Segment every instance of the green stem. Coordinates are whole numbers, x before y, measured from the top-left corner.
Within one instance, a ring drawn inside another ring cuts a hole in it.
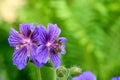
[[[38,75],[38,80],[42,80],[41,77],[41,72],[39,68],[38,69],[37,71]]]
[[[56,73],[56,69],[53,69],[54,75],[54,80],[58,79],[57,78]]]
[[[68,68],[66,76],[66,80],[71,80],[69,79],[70,77],[70,70]]]

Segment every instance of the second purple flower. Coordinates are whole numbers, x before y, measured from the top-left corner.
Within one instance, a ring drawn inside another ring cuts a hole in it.
[[[60,56],[61,52],[63,55],[65,52],[65,48],[66,38],[62,37],[63,38],[58,38],[61,32],[61,31],[57,26],[56,24],[48,24],[48,30],[46,30],[46,28],[42,25],[38,25],[39,31],[40,42],[40,46],[37,48],[37,52],[36,59],[37,59],[39,63],[43,64],[47,63],[47,62],[50,57],[51,62],[53,63],[55,67],[59,67],[61,62],[60,60]]]
[[[71,79],[74,80],[96,80],[96,76],[91,72],[89,71],[85,71],[87,72],[84,72],[78,76],[77,76]]]
[[[120,80],[120,77],[118,76],[114,77],[110,80]]]

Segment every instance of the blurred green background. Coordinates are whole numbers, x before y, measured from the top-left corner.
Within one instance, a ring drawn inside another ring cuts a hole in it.
[[[66,55],[62,55],[62,65],[67,66],[65,67],[69,68],[73,66],[77,66],[81,67],[83,71],[89,70],[93,72],[97,77],[97,80],[110,80],[111,77],[118,75],[120,75],[120,0],[0,0],[0,80],[38,80],[37,68],[31,63],[29,62],[27,66],[24,70],[20,71],[13,65],[12,60],[13,48],[9,46],[7,39],[8,39],[10,27],[13,27],[18,30],[20,22],[21,23],[27,23],[44,24],[46,27],[48,23],[56,23],[61,28],[62,32],[60,36],[63,36],[67,38],[66,51]],[[51,68],[46,67],[42,67],[41,72],[42,80],[52,80],[51,76],[52,70],[51,72]]]

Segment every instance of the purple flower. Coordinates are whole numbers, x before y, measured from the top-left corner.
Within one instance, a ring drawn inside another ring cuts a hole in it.
[[[9,44],[14,47],[14,52],[12,60],[13,60],[13,64],[17,66],[19,70],[24,69],[27,64],[29,58],[37,67],[41,67],[43,65],[39,63],[35,58],[36,50],[38,46],[39,40],[39,36],[38,27],[34,27],[33,24],[21,24],[19,25],[20,27],[20,32],[17,32],[15,29],[11,28],[10,33],[8,40]]]
[[[43,25],[39,25],[39,30],[40,34],[39,38],[40,36],[40,45],[37,50],[37,53],[36,58],[38,61],[39,62],[43,64],[47,63],[47,62],[50,57],[51,62],[53,63],[55,67],[59,67],[61,62],[60,59],[60,53],[64,54],[65,52],[65,48],[66,38],[62,37],[63,38],[58,38],[59,34],[60,36],[61,31],[57,26],[56,24],[48,24],[48,29],[47,31]]]
[[[78,76],[71,79],[74,80],[96,80],[96,78],[94,74],[89,71],[85,71],[87,72],[84,72]]]
[[[110,80],[120,80],[120,77],[118,76],[114,77]]]

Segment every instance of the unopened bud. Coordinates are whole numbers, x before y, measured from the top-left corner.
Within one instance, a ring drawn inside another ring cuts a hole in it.
[[[80,73],[83,71],[78,67],[71,67],[70,70],[70,74],[72,77],[80,75]]]
[[[56,71],[58,77],[64,77],[64,75],[66,75],[67,70],[64,66],[60,66]]]

